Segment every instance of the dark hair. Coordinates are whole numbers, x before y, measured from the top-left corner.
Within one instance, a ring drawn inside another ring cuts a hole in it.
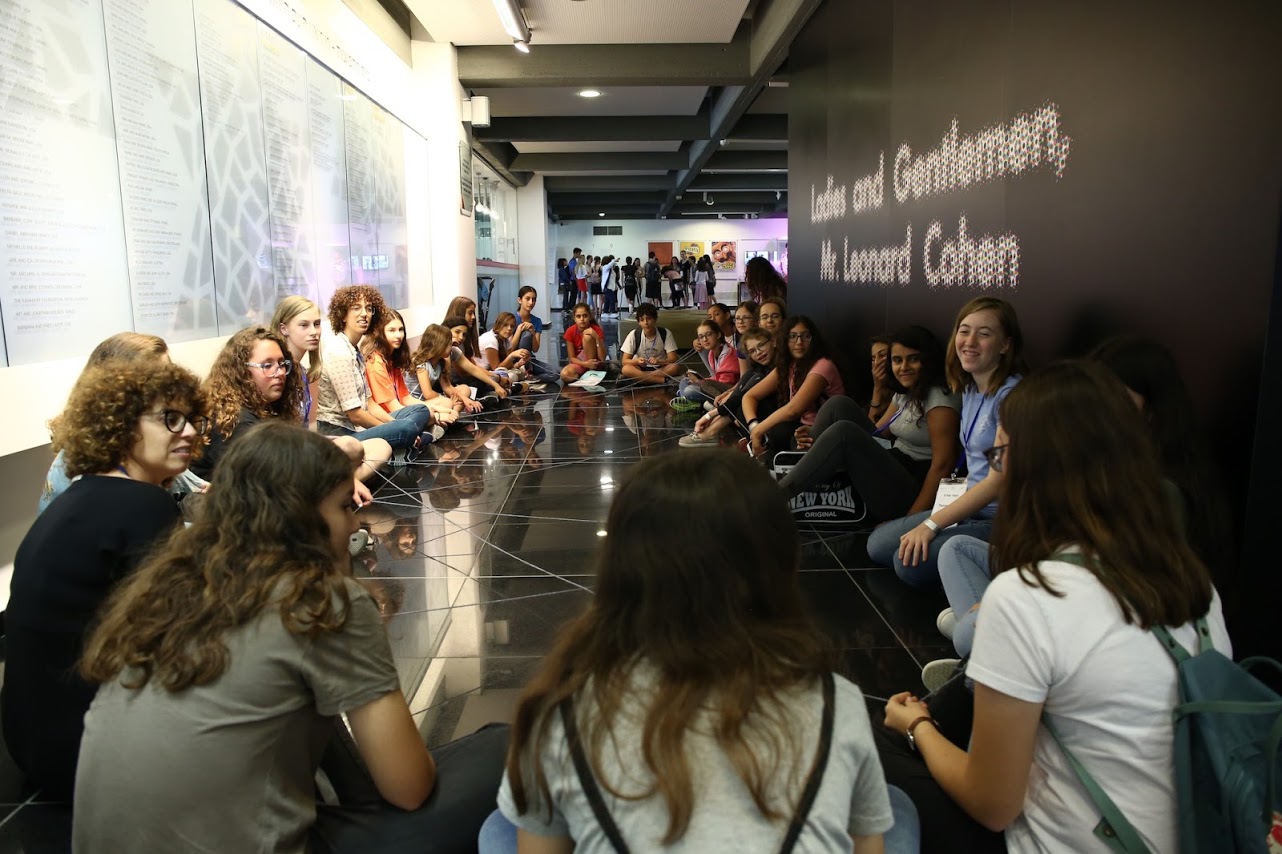
[[[452,335],[448,326],[440,324],[429,324],[421,335],[418,347],[411,358],[411,362],[416,368],[429,362],[433,354],[444,348],[444,352],[436,358],[444,358],[449,355],[452,344]]]
[[[574,247],[572,251],[572,254],[577,255],[582,252],[582,249],[578,247]]]
[[[470,358],[479,354],[479,314],[475,300],[461,295],[453,298],[447,307],[444,323],[447,327],[466,326],[467,330],[463,347],[463,352]],[[470,322],[465,318],[469,308],[474,312],[474,319]],[[459,322],[449,322],[454,318]]]
[[[787,298],[787,282],[766,258],[759,256],[748,260],[745,266],[745,284],[751,297],[760,303],[774,297]]]
[[[85,370],[78,379],[63,411],[53,422],[53,450],[63,452],[67,477],[107,473],[121,464],[139,439],[141,416],[156,406],[172,406],[192,415],[206,415],[206,403],[198,378],[185,368],[153,359],[108,361]],[[193,454],[203,448],[207,437],[198,435],[193,438]]]
[[[1205,441],[1198,431],[1192,400],[1172,355],[1158,342],[1138,336],[1121,336],[1102,343],[1088,357],[1104,365],[1127,387],[1143,399],[1143,412],[1165,476],[1178,486],[1185,504],[1187,536],[1193,549],[1217,574],[1226,570],[1232,554],[1233,529],[1221,481],[1208,455]]]
[[[980,311],[992,311],[996,313],[1003,333],[1008,339],[1009,343],[990,382],[988,389],[983,390],[985,395],[993,393],[1002,386],[1010,376],[1027,373],[1028,367],[1023,355],[1023,339],[1016,312],[1012,304],[1005,300],[993,297],[981,296],[968,301],[958,313],[954,322],[946,354],[945,371],[952,392],[961,393],[974,379],[963,370],[956,349],[956,340],[959,328],[966,317]]]
[[[383,313],[386,306],[383,296],[375,287],[368,285],[349,285],[336,290],[329,302],[328,315],[334,334],[343,334],[346,323],[346,316],[351,307],[358,302],[364,301],[370,309],[370,329],[380,325]]]
[[[233,444],[219,463],[217,487],[211,489],[192,525],[179,529],[120,586],[103,609],[101,622],[87,641],[80,671],[89,682],[104,683],[122,676],[122,686],[137,690],[155,678],[161,688],[174,693],[216,680],[231,662],[225,635],[275,604],[287,631],[310,637],[344,628],[350,603],[338,555],[333,554],[328,526],[317,505],[338,487],[351,484],[354,463],[332,442],[304,428],[270,420],[249,428],[246,439]]]
[[[441,324],[451,331],[451,338],[453,328],[461,326],[467,328],[468,332],[464,337],[462,344],[454,346],[459,346],[465,357],[471,360],[477,355],[477,347],[474,346],[472,331],[471,327],[464,316],[451,314],[446,316]]]
[[[740,309],[745,309],[752,315],[754,326],[761,310],[759,304],[752,299],[741,302],[736,308],[735,314]]]
[[[822,358],[831,358],[831,353],[821,332],[813,320],[805,315],[795,315],[786,319],[780,327],[776,341],[775,368],[778,384],[776,393],[782,403],[791,399],[790,375],[795,377],[799,388],[814,365]],[[794,363],[788,344],[788,336],[796,325],[804,325],[811,335],[811,342],[806,356]]]
[[[282,358],[290,359],[290,352],[282,337],[267,327],[257,326],[240,330],[230,337],[216,358],[203,385],[203,389],[212,426],[225,438],[230,438],[236,429],[242,409],[247,409],[259,418],[279,418],[289,421],[301,421],[304,393],[301,366],[296,366],[283,376],[284,384],[281,397],[270,404],[264,401],[247,364],[256,345],[262,340],[279,346]]]
[[[529,285],[522,285],[518,291],[518,301],[528,293],[533,292],[537,294],[537,289]]]
[[[585,309],[588,313],[592,324],[596,322],[592,307],[587,302],[579,302],[574,305],[572,311],[572,316],[577,313],[580,308]]]
[[[1004,477],[991,539],[991,565],[998,571],[1016,568],[1024,582],[1057,595],[1037,566],[1068,547],[1080,546],[1091,571],[1118,602],[1125,620],[1146,629],[1154,625],[1181,626],[1208,613],[1213,593],[1207,569],[1184,540],[1176,514],[1164,487],[1154,443],[1149,440],[1143,420],[1118,379],[1102,365],[1085,360],[1056,363],[1021,380],[1000,405],[1000,421],[1008,437]]]
[[[652,317],[657,319],[658,313],[656,308],[653,304],[647,303],[641,303],[634,308],[634,318],[638,320],[644,316]]]
[[[947,388],[944,363],[945,359],[943,346],[929,330],[921,326],[913,325],[898,330],[886,337],[891,348],[889,356],[893,356],[893,348],[896,344],[919,352],[921,363],[916,382],[911,388],[904,388],[894,376],[893,370],[888,370],[889,384],[893,392],[907,395],[909,406],[916,405],[919,425],[925,417],[924,403],[931,390],[937,387]]]
[[[362,352],[366,356],[376,353],[384,358],[390,370],[409,370],[412,366],[408,341],[408,334],[403,317],[398,311],[388,307],[382,321],[369,330],[362,345]],[[405,335],[400,345],[393,349],[386,336],[385,328],[394,320],[400,321]]]
[[[808,620],[798,584],[799,538],[784,495],[760,466],[733,452],[714,450],[697,458],[668,454],[642,461],[614,496],[597,560],[594,594],[585,612],[562,629],[554,646],[517,705],[507,763],[514,803],[521,813],[530,808],[532,787],[546,805],[552,798],[539,758],[561,701],[573,696],[584,713],[582,736],[588,762],[601,786],[618,798],[662,797],[669,817],[663,844],[673,844],[686,833],[698,796],[684,741],[693,721],[706,712],[713,716],[708,729],[763,815],[776,820],[789,808],[768,794],[778,781],[801,779],[812,759],[803,755],[788,695],[798,687],[811,687],[829,667],[828,646]],[[615,724],[625,715],[641,720],[641,751],[652,782],[643,793],[630,784],[625,795],[602,772],[602,755]],[[719,543],[716,554],[668,547],[687,540]],[[665,537],[654,537],[653,507],[666,508]],[[700,509],[716,504],[716,514]]]
[[[869,342],[870,347],[876,345],[884,345],[888,347],[892,342],[891,336],[886,334],[878,334],[870,337]]]

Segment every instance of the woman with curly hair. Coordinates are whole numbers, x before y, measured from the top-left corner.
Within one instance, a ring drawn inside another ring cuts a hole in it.
[[[431,839],[432,850],[454,852],[474,846],[478,829],[493,805],[501,771],[507,729],[494,727],[429,754],[406,705],[379,610],[372,596],[351,577],[348,541],[357,528],[350,495],[352,464],[332,443],[296,426],[268,421],[228,450],[200,518],[168,540],[112,598],[86,645],[80,673],[100,687],[87,716],[77,779],[73,831],[76,851],[187,851],[196,839],[207,851],[391,851]],[[353,803],[349,780],[330,779],[345,797],[341,807],[317,804],[313,779],[327,746],[346,748],[350,743],[337,716],[343,714],[374,789],[371,802]]]
[[[5,740],[12,756],[34,787],[53,797],[67,797],[73,784],[83,718],[95,691],[93,686],[71,675],[82,648],[84,633],[112,589],[133,570],[150,546],[179,523],[179,508],[163,486],[186,469],[201,447],[208,424],[198,378],[183,368],[153,360],[111,361],[90,368],[81,376],[55,426],[53,446],[64,455],[66,475],[77,479],[34,523],[17,549],[6,621],[6,654],[4,684],[0,700]]]
[[[432,420],[427,406],[415,402],[391,414],[378,406],[369,406],[370,393],[359,344],[363,336],[379,326],[386,311],[384,299],[376,288],[366,285],[340,287],[331,298],[328,315],[333,333],[326,342],[324,368],[318,395],[318,431],[327,436],[350,436],[365,439],[379,438],[387,440],[394,450],[411,452],[431,442],[431,434],[422,435]]]
[[[99,343],[91,353],[84,370],[114,360],[130,361],[155,359],[166,363],[170,361],[166,342],[158,336],[133,332],[116,333]],[[50,466],[38,505],[37,513],[43,513],[54,499],[63,493],[72,482],[65,472],[65,455],[59,452]],[[49,426],[55,429],[57,418]]]

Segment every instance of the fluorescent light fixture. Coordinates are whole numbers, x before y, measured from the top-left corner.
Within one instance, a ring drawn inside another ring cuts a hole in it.
[[[604,217],[606,216],[605,212],[601,212],[597,215],[600,217]]]
[[[528,43],[530,39],[530,30],[520,7],[518,0],[494,0],[494,6],[505,31],[514,41]]]
[[[578,92],[578,96],[586,98],[594,98],[599,97],[603,94],[599,90],[593,89],[585,89]]]

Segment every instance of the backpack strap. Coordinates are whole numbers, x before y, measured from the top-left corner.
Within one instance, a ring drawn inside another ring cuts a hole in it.
[[[1091,800],[1103,817],[1094,829],[1094,833],[1113,851],[1123,854],[1148,854],[1149,850],[1134,828],[1063,741],[1044,710],[1040,720],[1068,760],[1074,773],[1087,792]]]
[[[629,854],[629,849],[611,815],[598,787],[589,764],[582,748],[573,707],[573,697],[568,697],[559,704],[559,709],[575,769],[582,788],[598,823],[613,847],[618,854]]]
[[[781,854],[790,854],[804,828],[822,782],[831,749],[835,713],[834,706],[835,685],[833,676],[829,671],[822,674],[823,705],[821,729],[815,759],[796,811],[790,822],[788,830],[780,849]]]

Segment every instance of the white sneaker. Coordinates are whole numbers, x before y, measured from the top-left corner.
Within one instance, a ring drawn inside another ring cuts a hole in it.
[[[922,669],[922,682],[928,693],[932,693],[940,688],[956,675],[962,660],[949,658],[931,661]]]
[[[957,619],[952,607],[942,610],[937,617],[936,624],[937,628],[942,635],[949,640],[953,640]]]

